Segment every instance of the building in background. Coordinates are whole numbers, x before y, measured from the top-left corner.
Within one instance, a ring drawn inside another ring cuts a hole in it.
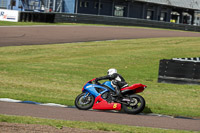
[[[0,9],[7,9],[7,0],[0,0]]]
[[[199,25],[199,21],[196,19],[199,19],[200,4],[200,0],[0,0],[0,8],[11,9],[15,10],[28,11],[51,12],[57,12],[76,13],[87,14],[100,15],[104,15],[120,17],[126,17],[144,19],[150,20],[170,22],[180,24],[178,23],[194,25]]]
[[[64,5],[63,5],[65,0],[0,0],[0,8],[5,9],[17,10],[22,11],[27,11],[44,12],[68,12],[67,10],[63,10]]]
[[[200,11],[196,11],[195,14],[195,18],[194,25],[200,26]]]

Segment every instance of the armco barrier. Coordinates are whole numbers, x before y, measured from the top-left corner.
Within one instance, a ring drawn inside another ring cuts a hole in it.
[[[173,29],[191,31],[195,31],[200,32],[200,26],[196,26],[183,24],[178,24],[166,22],[157,21],[142,19],[131,18],[125,17],[106,16],[98,15],[77,14],[75,14],[57,13],[55,15],[55,22],[63,22],[80,23],[84,23],[101,24],[118,25],[135,26],[153,27],[158,28],[162,28]]]
[[[78,14],[58,13],[50,13],[32,12],[20,12],[20,21],[25,22],[47,22],[51,23],[55,22],[64,23],[81,23],[100,24],[118,25],[131,26],[136,26],[151,27],[158,28],[175,29],[180,30],[193,31],[200,32],[200,26],[196,26],[181,24],[177,24],[166,22],[157,21],[142,19],[131,18],[125,17],[106,16],[98,15]]]
[[[167,59],[160,60],[159,70],[158,81],[158,82],[163,83],[170,83],[187,84],[199,84],[200,86],[200,61],[196,60],[186,60],[178,58],[175,58],[175,61],[174,59],[170,60],[165,60]]]

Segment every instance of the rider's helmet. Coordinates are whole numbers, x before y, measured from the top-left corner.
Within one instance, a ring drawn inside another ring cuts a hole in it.
[[[107,73],[109,75],[113,75],[111,74],[117,73],[117,70],[114,68],[112,68],[108,70]]]

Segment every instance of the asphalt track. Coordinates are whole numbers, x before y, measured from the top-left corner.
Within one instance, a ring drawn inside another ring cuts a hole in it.
[[[95,26],[1,26],[0,29],[0,46],[9,46],[30,45],[51,44],[65,43],[78,42],[99,41],[108,40],[131,39],[146,38],[171,37],[200,37],[200,33],[198,32],[193,32],[175,31],[165,30],[151,29],[137,28],[115,27],[109,26],[111,27]]]
[[[194,32],[173,31],[153,29],[130,28],[120,27],[114,27],[92,26],[2,26],[0,29],[0,47],[9,46],[32,45],[55,44],[64,43],[79,42],[96,41],[111,40],[130,39],[147,38],[170,37],[200,37],[200,33]],[[18,103],[0,102],[0,114],[16,115],[25,116],[29,116],[47,118],[53,119],[85,121],[110,123],[126,125],[148,127],[171,129],[187,130],[200,131],[200,120],[190,119],[184,119],[164,117],[153,116],[139,115],[132,115],[120,113],[116,113],[95,111],[81,111],[77,109],[73,108],[68,108],[52,107],[36,105]]]
[[[157,128],[172,129],[187,130],[200,131],[200,120],[198,119],[182,119],[178,118],[162,117],[156,116],[138,115],[134,115],[122,113],[105,112],[101,111],[96,111],[86,110],[88,111],[79,110],[75,108],[71,108],[53,107],[36,105],[30,104],[20,103],[0,102],[0,114],[14,115],[25,116],[42,117],[40,118],[57,119],[64,120],[79,121],[100,122],[117,124],[133,126],[150,127]]]

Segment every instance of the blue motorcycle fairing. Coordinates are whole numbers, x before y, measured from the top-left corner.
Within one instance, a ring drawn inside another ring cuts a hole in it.
[[[88,92],[89,93],[95,97],[95,98],[100,95],[108,91],[111,91],[106,88],[102,86],[94,84],[87,83],[84,87],[83,92],[86,92],[86,96]],[[99,93],[96,91],[95,87],[103,89],[103,91]]]
[[[112,89],[114,92],[115,90],[111,84],[111,81],[107,81],[102,84],[105,85]]]

